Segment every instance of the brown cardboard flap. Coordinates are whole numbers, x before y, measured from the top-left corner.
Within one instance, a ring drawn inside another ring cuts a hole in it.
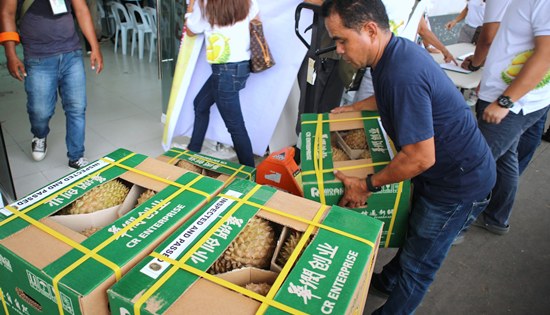
[[[333,162],[334,168],[335,170],[339,170],[347,176],[351,176],[361,178],[366,178],[370,174],[374,174],[374,168],[371,166],[365,166],[373,163],[371,159],[360,159],[362,160],[357,160],[341,161]],[[349,167],[351,166],[362,166],[352,169],[340,169],[343,168]]]
[[[157,177],[171,181],[174,181],[187,172],[186,170],[151,158],[148,158],[134,168],[151,174],[155,174]],[[145,188],[153,190],[157,192],[167,187],[169,185],[153,178],[130,171],[127,171],[119,177],[132,183],[139,183],[139,185]]]
[[[320,204],[314,201],[313,201],[283,192],[277,191],[268,201],[265,205],[270,208],[296,216],[301,217],[306,220],[312,220],[320,208]],[[291,227],[296,230],[304,232],[307,228],[309,224],[300,222],[290,218],[264,210],[262,210],[257,213],[258,216],[282,225]],[[325,213],[326,214],[330,207],[327,207]]]
[[[347,121],[335,122],[330,122],[330,131],[346,130],[363,128],[364,124],[360,110],[356,112],[347,112],[335,114],[329,114],[329,120],[340,120],[342,119]],[[357,118],[357,120],[347,120],[347,119]]]
[[[208,314],[217,315],[221,314],[230,315],[255,314],[261,304],[257,301],[247,297],[241,294],[227,289],[205,279],[201,278],[165,312],[166,315],[197,314],[206,315]]]
[[[278,275],[278,273],[272,271],[255,268],[243,268],[234,270],[224,273],[216,275],[218,277],[240,286],[244,287],[246,284],[253,283],[264,283],[273,284]]]
[[[16,253],[22,258],[38,268],[42,269],[74,248],[60,241],[53,236],[32,225],[0,241],[2,245]],[[86,237],[48,218],[45,218],[39,221],[77,243],[81,243]]]

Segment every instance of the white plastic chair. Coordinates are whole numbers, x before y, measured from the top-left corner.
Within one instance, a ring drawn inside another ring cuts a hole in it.
[[[111,11],[115,20],[115,41],[114,52],[117,52],[118,42],[118,38],[119,32],[121,35],[122,44],[121,42],[123,56],[127,54],[127,39],[128,31],[134,29],[134,25],[131,20],[125,7],[121,4],[114,1],[110,3],[111,7]]]
[[[152,60],[152,57],[155,51],[156,46],[157,34],[157,14],[156,9],[149,7],[144,7],[143,10],[148,20],[150,26],[152,30],[152,33],[150,38],[149,57],[149,62],[153,61]]]
[[[130,3],[126,3],[126,8],[127,6],[130,18],[134,25],[132,35],[132,43],[131,54],[133,57],[136,41],[136,33],[138,36],[138,53],[139,59],[143,59],[144,46],[145,34],[150,34],[151,42],[154,34],[148,19],[143,11],[141,7]],[[139,16],[139,19],[136,17]]]

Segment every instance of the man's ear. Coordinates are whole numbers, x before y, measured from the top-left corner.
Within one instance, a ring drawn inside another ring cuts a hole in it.
[[[377,36],[378,32],[378,28],[376,23],[372,21],[370,21],[363,24],[362,31],[366,33],[369,37],[374,38]]]

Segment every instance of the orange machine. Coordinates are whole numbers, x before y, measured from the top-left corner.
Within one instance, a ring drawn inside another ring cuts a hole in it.
[[[293,147],[287,147],[271,154],[257,166],[256,181],[259,184],[271,186],[298,196],[303,196],[303,192],[301,188],[301,173],[300,169],[294,160],[295,150]]]

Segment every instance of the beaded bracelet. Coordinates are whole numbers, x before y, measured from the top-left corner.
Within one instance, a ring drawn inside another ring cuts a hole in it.
[[[0,35],[0,43],[2,43],[8,41],[14,41],[17,43],[21,42],[20,41],[20,38],[18,33],[16,32],[1,32]]]

